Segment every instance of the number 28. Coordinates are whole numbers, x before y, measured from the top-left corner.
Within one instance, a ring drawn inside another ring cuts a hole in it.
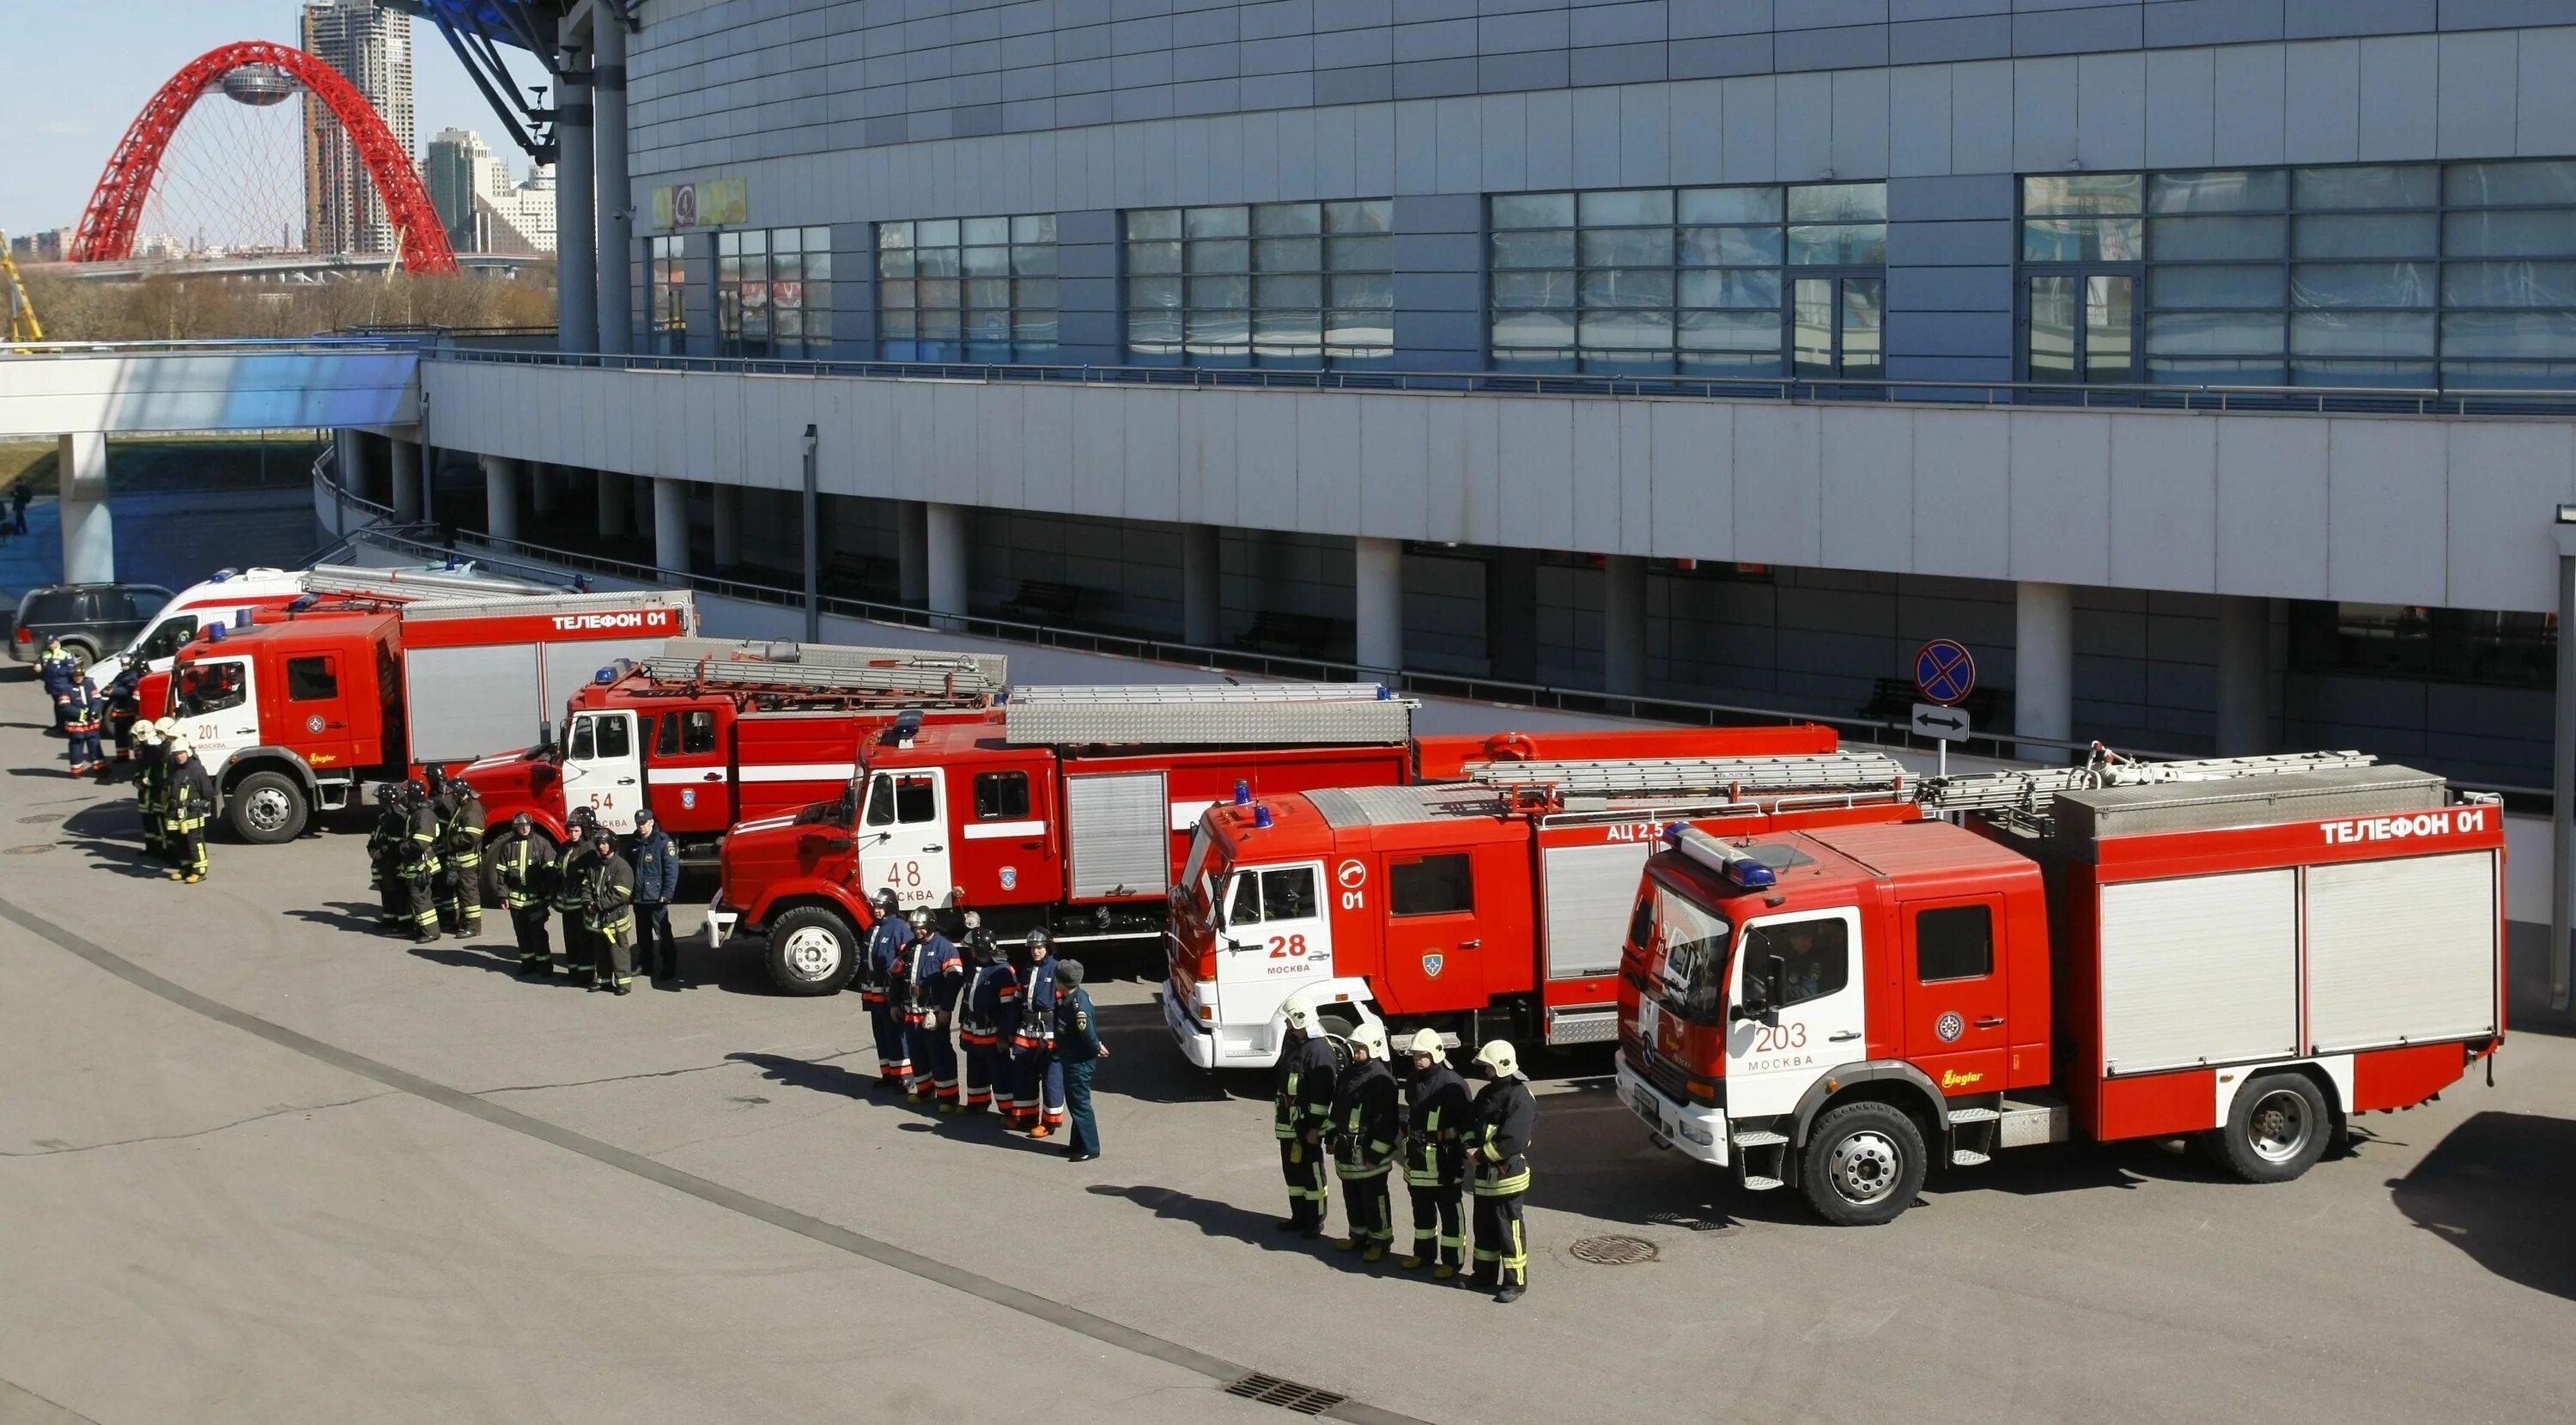
[[[1271,936],[1268,941],[1269,951],[1268,958],[1303,958],[1307,953],[1306,937],[1302,934]]]

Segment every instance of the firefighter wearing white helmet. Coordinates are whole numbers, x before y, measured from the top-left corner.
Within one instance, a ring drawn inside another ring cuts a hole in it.
[[[1413,1072],[1408,1085],[1407,1129],[1402,1154],[1410,1202],[1413,1243],[1411,1252],[1398,1265],[1416,1271],[1437,1258],[1436,1278],[1454,1279],[1463,1265],[1462,1192],[1465,1176],[1464,1132],[1473,1107],[1466,1083],[1448,1063],[1440,1032],[1426,1028],[1416,1033],[1407,1045]]]
[[[1526,1079],[1521,1075],[1512,1044],[1495,1039],[1480,1047],[1471,1072],[1483,1083],[1475,1101],[1467,1138],[1473,1169],[1470,1186],[1474,1201],[1474,1269],[1465,1280],[1471,1288],[1494,1290],[1497,1303],[1518,1301],[1526,1289],[1528,1261],[1522,1202],[1532,1179],[1527,1155],[1538,1115]]]
[[[1279,1229],[1313,1237],[1321,1233],[1329,1200],[1323,1139],[1333,1111],[1338,1065],[1333,1049],[1317,1020],[1311,992],[1292,994],[1283,1008],[1285,1035],[1274,1076],[1274,1134],[1278,1142],[1291,1211]]]
[[[1393,1241],[1389,1174],[1394,1164],[1399,1128],[1397,1088],[1388,1064],[1388,1046],[1384,1026],[1370,1022],[1354,1030],[1349,1039],[1354,1061],[1338,1075],[1333,1110],[1331,1136],[1335,1174],[1343,1181],[1348,1234],[1337,1246],[1343,1251],[1363,1250],[1363,1260],[1373,1263],[1382,1260]]]
[[[166,739],[160,723],[147,721],[136,724],[134,737],[137,749],[135,783],[136,803],[143,845],[148,856],[158,860],[166,855],[167,842],[161,819],[161,803],[167,771]]]
[[[216,797],[214,784],[185,737],[172,737],[167,746],[168,763],[162,819],[165,838],[173,864],[167,873],[171,879],[193,884],[205,881],[209,864],[203,832],[213,814]]]

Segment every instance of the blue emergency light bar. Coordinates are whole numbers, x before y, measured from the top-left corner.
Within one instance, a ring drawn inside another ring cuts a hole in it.
[[[1248,780],[1238,780],[1235,785],[1233,799],[1234,804],[1238,806],[1247,805],[1252,801]]]
[[[1771,866],[1737,847],[1730,845],[1707,832],[1680,822],[1666,825],[1664,839],[1676,851],[1718,872],[1734,885],[1746,889],[1765,889],[1777,885],[1777,874]]]
[[[1256,828],[1266,829],[1274,826],[1274,819],[1269,807],[1265,805],[1255,806],[1253,823]]]

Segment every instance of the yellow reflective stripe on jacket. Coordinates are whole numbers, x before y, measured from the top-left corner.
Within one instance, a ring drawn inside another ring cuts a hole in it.
[[[1472,1185],[1472,1193],[1477,1196],[1507,1196],[1525,1193],[1530,1185],[1531,1173],[1527,1168],[1506,1178],[1489,1178],[1479,1174]]]

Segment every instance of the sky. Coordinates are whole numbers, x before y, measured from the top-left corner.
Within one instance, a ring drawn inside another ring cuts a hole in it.
[[[0,91],[0,229],[15,233],[75,225],[114,145],[150,95],[186,62],[227,42],[248,39],[296,40],[299,6],[294,0],[0,0],[0,53],[9,57]],[[415,125],[420,143],[448,126],[477,130],[524,175],[528,160],[508,144],[503,127],[432,24],[414,19]],[[523,51],[505,50],[523,84],[538,68]]]

